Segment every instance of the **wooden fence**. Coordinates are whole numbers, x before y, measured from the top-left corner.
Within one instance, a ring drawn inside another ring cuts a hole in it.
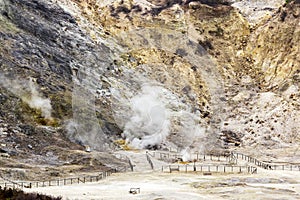
[[[190,160],[193,161],[213,161],[230,163],[232,159],[232,155],[230,154],[205,154],[195,153],[191,153],[190,156]],[[159,160],[170,162],[181,161],[183,156],[182,154],[169,152],[147,152],[150,156]]]
[[[232,152],[225,154],[201,154],[196,152],[190,154],[190,160],[193,161],[201,162],[206,161],[211,161],[224,162],[230,164],[237,164],[238,160],[240,159],[253,164],[258,167],[269,170],[281,170],[296,171],[300,171],[300,165],[298,164],[285,164],[287,165],[276,164],[269,162],[264,162],[260,161],[257,159],[247,155],[241,154],[243,153]],[[183,155],[178,153],[168,152],[153,152],[149,153],[148,151],[148,154],[157,159],[168,162],[175,162],[179,160],[182,160]]]
[[[300,171],[300,165],[298,164],[288,164],[286,165],[276,164],[269,162],[263,162],[256,159],[250,156],[245,155],[241,153],[233,152],[231,153],[238,159],[244,160],[250,163],[252,163],[257,166],[265,169],[272,170],[281,170],[296,171]]]
[[[149,163],[152,170],[154,169],[154,166],[152,161],[150,157],[150,155],[147,151],[146,154],[146,158],[148,162]]]
[[[92,175],[77,177],[64,178],[52,180],[42,181],[12,181],[3,177],[1,177],[4,181],[5,182],[0,182],[0,186],[2,187],[11,188],[31,188],[36,187],[36,188],[40,187],[57,186],[69,185],[82,183],[93,182],[97,182],[109,176],[113,173],[115,173],[119,171],[117,169],[113,169],[103,172],[101,172],[97,175]]]
[[[134,168],[132,167],[134,167],[131,161],[126,155],[120,154],[115,154],[115,157],[128,163],[131,171],[134,171]],[[125,173],[127,170],[128,169],[125,169]]]
[[[178,153],[164,152],[155,151],[151,152],[147,152],[147,154],[154,158],[167,162],[174,162],[182,159],[182,155]]]
[[[232,163],[232,162],[236,163],[237,162],[233,159],[231,154],[205,154],[195,153],[191,153],[190,158],[191,156],[191,160],[196,161],[214,161],[221,162]]]
[[[257,168],[252,166],[241,166],[221,165],[169,165],[167,166],[162,166],[162,172],[169,172],[171,173],[175,171],[182,172],[186,172],[184,173],[191,172],[208,172],[227,173],[248,173],[250,174],[257,173]]]
[[[81,183],[94,182],[104,179],[109,176],[113,173],[122,172],[133,171],[133,166],[130,159],[126,156],[119,154],[121,155],[119,159],[122,159],[128,162],[128,165],[124,166],[117,167],[117,168],[102,172],[96,175],[92,175],[76,177],[64,178],[52,180],[34,181],[13,181],[6,178],[0,175],[0,178],[4,180],[5,181],[0,182],[0,186],[2,187],[11,188],[26,188],[39,187],[58,186],[69,185]]]
[[[255,166],[270,170],[279,170],[300,171],[300,165],[296,165],[291,164],[287,165],[282,165],[264,162],[258,160],[250,156],[245,155],[241,153],[232,152],[229,154],[223,154],[215,155],[211,154],[205,155],[197,153],[192,153],[191,158],[194,162],[194,164],[180,165],[174,165],[162,166],[162,172],[172,172],[176,171],[183,172],[212,172],[235,173],[257,173],[257,168],[252,166],[241,166],[221,164],[201,165],[196,165],[195,162],[198,161],[222,161],[236,164],[238,159],[244,160],[255,165]],[[12,181],[3,177],[0,175],[4,182],[0,182],[0,186],[4,187],[17,188],[27,188],[38,187],[57,186],[70,185],[74,184],[90,182],[96,182],[105,178],[113,173],[122,172],[133,171],[133,165],[128,157],[120,154],[120,158],[122,158],[128,162],[129,166],[122,166],[105,172],[101,172],[97,175],[91,176],[85,176],[73,178],[65,178],[53,180],[43,181],[34,181],[30,182],[26,181]],[[146,152],[146,158],[152,169],[154,168],[153,163],[150,157],[169,162],[177,161],[182,159],[182,155],[178,153],[174,152]]]

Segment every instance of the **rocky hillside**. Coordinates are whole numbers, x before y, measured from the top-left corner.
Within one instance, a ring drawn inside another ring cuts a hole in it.
[[[299,85],[299,68],[300,4],[298,0],[290,1],[225,1],[208,0],[204,1],[138,0],[112,0],[108,1],[94,0],[0,0],[0,128],[0,150],[13,158],[24,157],[25,160],[35,155],[31,162],[49,162],[48,155],[57,156],[57,160],[51,160],[55,164],[68,162],[81,163],[77,158],[89,157],[94,163],[102,162],[98,154],[92,156],[82,151],[86,147],[94,150],[109,151],[118,148],[157,148],[174,147],[182,150],[188,148],[200,151],[220,150],[232,146],[243,148],[257,146],[261,148],[277,148],[293,146],[299,146],[300,138],[298,132],[300,124]],[[63,157],[60,152],[76,155],[76,159]]]

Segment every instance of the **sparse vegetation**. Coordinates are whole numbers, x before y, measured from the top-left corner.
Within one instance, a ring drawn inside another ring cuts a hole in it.
[[[0,199],[11,200],[60,200],[63,198],[61,197],[54,197],[41,194],[35,193],[26,193],[23,191],[18,189],[4,188],[3,190],[0,186]]]

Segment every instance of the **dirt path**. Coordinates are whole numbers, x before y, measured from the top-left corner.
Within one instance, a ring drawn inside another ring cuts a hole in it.
[[[142,150],[138,151],[120,151],[115,153],[120,154],[127,156],[131,161],[134,167],[134,172],[151,172],[153,171],[148,161],[147,160],[146,154],[146,150]],[[152,157],[151,158],[152,163],[153,161],[154,170],[156,171],[160,171],[162,166],[165,165],[167,165],[167,163],[156,159]]]
[[[106,179],[97,183],[92,183],[58,187],[51,187],[28,189],[25,191],[34,191],[57,196],[61,195],[65,199],[76,200],[86,200],[90,199],[101,200],[133,199],[137,200],[165,199],[179,200],[186,199],[198,200],[205,199],[290,199],[300,199],[300,172],[287,172],[269,171],[261,170],[257,175],[247,175],[239,174],[203,176],[202,174],[184,173],[181,174],[177,173],[168,174],[170,173],[146,172],[133,172],[114,174]],[[140,193],[135,195],[129,193],[130,188],[140,188]]]

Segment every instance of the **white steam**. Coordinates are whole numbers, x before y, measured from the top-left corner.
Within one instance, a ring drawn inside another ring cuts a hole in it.
[[[96,115],[95,100],[96,88],[101,87],[93,74],[98,72],[96,72],[88,69],[82,68],[80,72],[81,80],[74,76],[73,81],[72,104],[73,118],[67,124],[66,128],[68,132],[68,136],[72,141],[77,142],[85,146],[89,149],[104,151],[108,150],[108,144],[106,141],[106,137],[99,124],[99,121]]]
[[[40,110],[43,117],[50,119],[51,119],[51,112],[52,108],[50,99],[45,98],[38,92],[37,87],[37,86],[33,80],[34,79],[24,80],[26,79],[19,80],[15,78],[16,79],[11,79],[6,77],[2,75],[0,75],[0,84],[2,85],[8,90],[21,99],[26,103],[32,108]]]
[[[166,99],[164,99],[164,89],[158,86],[143,85],[140,92],[130,100],[131,113],[132,115],[129,121],[126,123],[123,135],[127,140],[130,144],[136,148],[144,148],[149,146],[153,146],[164,142],[169,134],[169,128],[170,122],[168,114],[170,113],[166,107]]]
[[[140,81],[142,82],[140,88],[137,92],[133,91],[119,91],[115,88],[111,90],[116,103],[113,107],[116,121],[123,130],[124,130],[123,135],[129,145],[135,148],[139,149],[155,147],[174,147],[182,149],[191,148],[198,151],[203,151],[205,147],[206,129],[200,126],[201,122],[200,118],[196,113],[192,113],[188,105],[182,102],[174,93],[160,85],[143,77],[139,76]]]
[[[185,148],[185,149],[181,151],[182,157],[182,161],[186,162],[187,161],[191,161],[192,159],[191,155],[191,151],[189,147]]]
[[[30,96],[28,100],[24,98],[22,99],[32,108],[40,109],[42,113],[42,116],[46,118],[51,118],[51,112],[52,108],[50,99],[43,98],[39,93],[36,88],[36,86],[32,80],[28,81],[29,88],[31,96]]]

